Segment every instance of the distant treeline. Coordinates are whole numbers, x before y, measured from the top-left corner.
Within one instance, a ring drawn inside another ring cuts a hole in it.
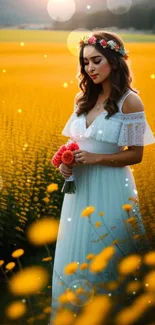
[[[66,22],[54,22],[54,29],[74,29],[83,28],[92,29],[96,27],[103,28],[104,26],[107,27],[115,26],[118,28],[123,29],[130,28],[134,28],[138,30],[152,30],[153,33],[155,33],[155,1],[150,1],[148,0],[138,4],[133,4],[129,10],[125,13],[120,15],[112,13],[108,9],[87,14],[82,12],[77,11],[72,18]]]

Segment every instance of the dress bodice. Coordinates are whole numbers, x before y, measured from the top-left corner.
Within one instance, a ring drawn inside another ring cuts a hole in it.
[[[100,112],[96,117],[92,123],[86,129],[86,115],[85,113],[78,116],[76,115],[76,111],[78,107],[74,101],[74,112],[70,117],[62,131],[62,135],[64,135],[77,142],[81,149],[96,153],[111,153],[118,152],[126,146],[130,146],[134,145],[141,146],[150,144],[155,143],[155,138],[145,116],[145,111],[138,112],[125,114],[122,112],[122,108],[125,98],[133,91],[128,90],[117,103],[118,111],[108,119],[105,118],[108,113],[107,111]]]

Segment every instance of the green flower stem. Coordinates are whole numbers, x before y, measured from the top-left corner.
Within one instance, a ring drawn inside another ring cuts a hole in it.
[[[89,222],[92,226],[94,230],[101,240],[104,240],[104,238],[100,237],[93,225],[89,216]],[[115,240],[112,235],[111,233],[105,224],[103,220],[103,218],[102,220],[104,225],[107,231],[108,232],[109,232],[113,240]],[[117,244],[115,244],[123,256],[125,256],[125,255]],[[100,217],[102,218],[102,216]]]
[[[128,231],[128,228],[126,222],[125,223],[125,227],[128,234],[129,235],[129,239],[130,239],[134,248],[137,253],[139,253],[137,249],[134,244],[133,240],[130,235]],[[126,211],[128,216],[128,218],[132,217],[132,213],[130,216],[130,211]],[[138,211],[137,207],[135,205],[135,207],[137,210]]]
[[[68,288],[67,284],[62,280],[55,270],[54,271],[55,273],[58,278],[63,284],[66,288]],[[47,245],[45,245],[45,248],[49,257],[51,257],[49,249]],[[50,260],[50,262],[52,268],[53,264]],[[52,269],[53,271],[53,268]]]
[[[30,311],[32,317],[34,317],[34,316],[31,303],[30,298],[27,294],[25,297],[26,297]],[[22,265],[18,257],[17,259],[17,263],[19,267],[20,271],[22,271],[23,270]]]
[[[17,263],[20,269],[21,270],[22,270],[22,266],[20,261],[18,257],[17,259]]]
[[[103,238],[100,238],[99,234],[97,232],[92,223],[89,215],[89,222],[91,225],[92,226],[96,233],[99,236],[100,239],[102,240],[105,240]],[[104,280],[102,279],[101,274],[98,274],[99,277],[101,278],[102,281]],[[107,228],[106,228],[107,229]],[[118,249],[119,249],[119,248]],[[104,272],[104,271],[103,271]],[[99,273],[99,272],[98,273]],[[113,273],[114,274],[114,273]]]
[[[1,265],[0,267],[2,272],[6,280],[6,282],[9,282],[9,280],[7,276],[2,267]]]

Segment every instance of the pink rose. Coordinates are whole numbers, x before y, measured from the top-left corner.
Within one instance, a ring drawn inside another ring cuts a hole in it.
[[[119,45],[116,44],[115,49],[117,52],[119,49]]]
[[[96,40],[96,37],[93,36],[89,38],[89,43],[91,44],[95,44]]]
[[[105,48],[107,45],[107,41],[105,40],[101,40],[100,45],[101,43],[101,46]]]

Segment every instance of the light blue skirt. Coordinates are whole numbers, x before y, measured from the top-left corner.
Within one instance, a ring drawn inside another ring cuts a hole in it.
[[[82,286],[89,292],[90,299],[94,297],[95,292],[100,293],[114,294],[100,287],[100,283],[118,280],[118,268],[117,270],[118,261],[129,254],[147,252],[151,247],[147,237],[139,210],[139,203],[135,203],[128,198],[132,197],[137,198],[138,202],[138,196],[135,181],[133,175],[129,166],[121,167],[110,167],[97,164],[93,165],[81,165],[73,167],[73,174],[75,178],[76,190],[76,194],[65,194],[62,206],[58,236],[57,240],[54,260],[52,284],[52,312],[51,319],[53,318],[57,309],[60,305],[57,298],[69,288],[72,290]],[[107,267],[104,271],[95,274],[89,271],[89,268],[84,270],[80,270],[81,263],[91,263],[85,258],[88,254],[92,253],[96,255],[109,245],[114,245],[115,249],[115,253],[109,262]],[[79,267],[75,274],[69,275],[64,275],[64,267],[70,262],[78,262]],[[88,206],[94,206],[95,210],[90,217],[82,217],[80,212]],[[80,305],[68,301],[68,307],[76,312],[80,309]],[[125,221],[129,218],[134,216],[137,220],[137,228],[135,229],[132,224]],[[132,210],[128,213],[121,207],[125,204],[132,204]],[[94,224],[100,220],[101,226],[97,228]],[[99,212],[104,212],[103,217],[99,216]],[[113,240],[119,240],[117,243],[113,244]],[[137,234],[142,235],[137,237],[133,238]],[[119,294],[119,289],[115,291]],[[83,300],[83,305],[85,304],[85,300]]]

